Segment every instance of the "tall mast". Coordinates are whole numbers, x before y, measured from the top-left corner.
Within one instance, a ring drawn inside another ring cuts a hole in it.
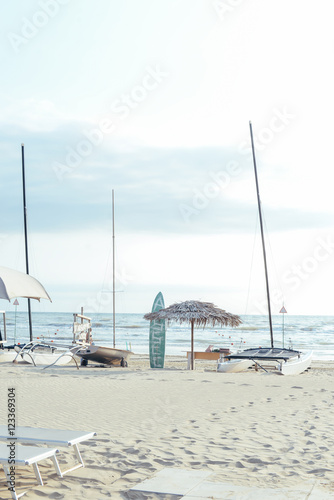
[[[25,181],[25,175],[24,152],[24,145],[22,142],[21,146],[22,164],[22,172],[23,194],[23,200],[24,220],[24,224],[25,246],[25,252],[26,270],[26,274],[29,274],[29,265],[28,250],[27,227],[27,208],[26,204]],[[34,340],[33,339],[32,328],[31,307],[30,300],[28,297],[28,311],[29,325],[30,341]]]
[[[252,125],[249,121],[251,139],[253,160],[255,177],[257,194],[258,207],[260,224],[261,232],[262,243],[264,263],[266,283],[267,299],[269,320],[271,343],[271,347],[274,348],[272,321],[271,311],[270,298],[269,285],[267,265],[266,252],[265,246],[263,226],[261,206],[259,187],[257,172],[256,164],[255,151],[253,137]]]
[[[112,294],[113,300],[113,347],[115,348],[116,344],[115,325],[115,227],[114,206],[114,191],[112,188],[112,243],[113,265],[113,290]]]

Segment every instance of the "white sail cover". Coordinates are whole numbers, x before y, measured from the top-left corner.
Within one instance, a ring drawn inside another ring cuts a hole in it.
[[[42,298],[52,301],[48,294],[40,282],[31,276],[27,274],[8,268],[0,266],[0,299],[10,300],[13,298],[18,297],[29,298],[39,300]]]

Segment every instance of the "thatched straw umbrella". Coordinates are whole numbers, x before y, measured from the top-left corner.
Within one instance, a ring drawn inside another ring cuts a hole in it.
[[[177,303],[153,313],[148,313],[143,317],[147,320],[161,320],[165,319],[169,322],[176,321],[180,323],[190,322],[191,326],[191,369],[193,369],[194,355],[194,325],[204,327],[208,324],[213,326],[217,325],[226,326],[237,326],[242,322],[239,316],[231,314],[217,307],[212,303],[196,301],[184,301],[186,302]]]

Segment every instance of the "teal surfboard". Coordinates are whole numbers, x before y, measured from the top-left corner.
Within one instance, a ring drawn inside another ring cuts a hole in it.
[[[164,368],[165,350],[165,343],[166,329],[165,320],[156,320],[150,321],[149,342],[150,364],[150,368]],[[152,312],[156,312],[165,307],[164,302],[163,296],[161,292],[159,292],[156,297],[153,304]]]

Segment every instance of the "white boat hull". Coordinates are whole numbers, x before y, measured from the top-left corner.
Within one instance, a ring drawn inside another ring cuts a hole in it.
[[[304,354],[300,355],[300,357],[292,358],[285,362],[280,362],[278,365],[278,371],[284,375],[295,375],[299,374],[303,372],[309,368],[311,364],[313,355],[313,351],[309,351]]]
[[[249,359],[242,360],[236,359],[234,360],[227,361],[219,363],[218,364],[217,370],[218,372],[227,373],[235,373],[244,371],[251,367],[254,363],[252,360],[247,360]]]
[[[29,353],[24,353],[18,356],[17,360],[21,360],[21,355],[23,360],[31,364],[35,364],[37,366],[45,365],[47,366],[53,364],[60,366],[67,364],[71,361],[73,356],[70,352],[67,354],[62,356],[62,352],[52,353],[37,353],[31,352]]]
[[[13,362],[17,354],[17,352],[13,350],[1,350],[0,353],[0,362]]]
[[[17,344],[14,348],[14,352],[10,354],[12,357],[11,361],[19,362],[23,361],[38,366],[45,365],[47,366],[52,364],[59,365],[63,365],[67,364],[71,361],[73,357],[72,352],[68,349],[58,349],[49,345],[44,345],[33,343],[28,344],[22,348]]]
[[[133,354],[131,351],[124,350],[113,348],[106,346],[91,345],[87,346],[84,346],[75,351],[75,355],[80,357],[85,360],[110,365],[126,366],[128,357]]]

